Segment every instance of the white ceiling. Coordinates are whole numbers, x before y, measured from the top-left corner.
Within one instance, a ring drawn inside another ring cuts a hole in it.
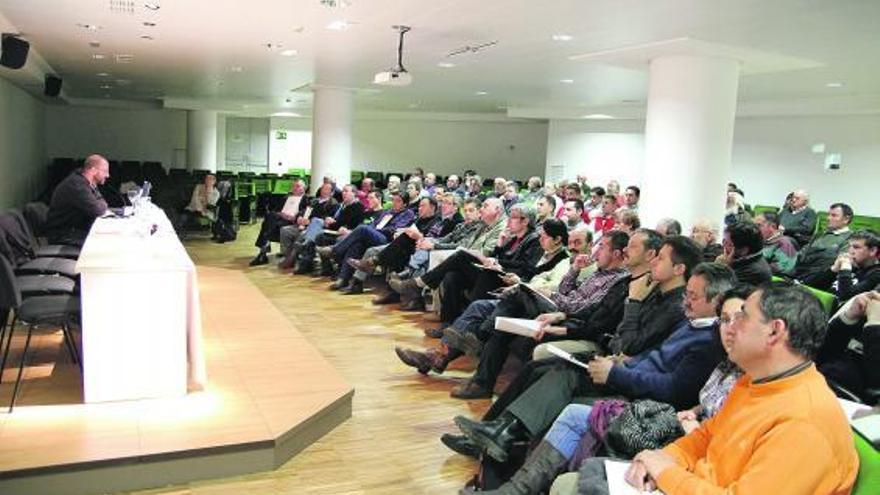
[[[864,101],[873,102],[870,111],[880,111],[880,66],[876,52],[880,44],[880,0],[351,0],[347,9],[326,8],[317,0],[156,0],[160,10],[146,10],[143,1],[111,0],[0,0],[0,15],[8,25],[3,30],[17,29],[54,72],[63,77],[65,96],[71,99],[165,100],[231,109],[308,112],[312,102],[308,91],[290,91],[313,83],[358,88],[358,110],[504,113],[506,108],[575,109],[573,115],[616,106],[641,106],[646,96],[647,70],[632,63],[631,47],[660,46],[686,38],[735,53],[759,54],[760,70],[743,70],[739,95],[741,105],[819,104],[817,108],[855,107],[866,112]],[[395,23],[413,26],[406,38],[404,63],[415,79],[411,86],[402,88],[372,86],[372,74],[393,66],[396,47]],[[481,52],[446,58],[446,54],[460,47],[496,40],[498,44]],[[354,23],[346,31],[330,31],[324,26],[341,19]],[[134,55],[130,64],[114,62],[117,54]],[[553,41],[553,34],[570,34],[572,41]],[[77,23],[99,25],[97,32],[78,27]],[[285,48],[298,51],[294,58],[279,55]],[[282,49],[266,49],[265,43],[282,44]],[[828,88],[830,82],[844,82],[843,88]],[[451,69],[437,66],[441,62],[456,63]],[[618,62],[611,54],[629,52]],[[100,41],[100,48],[89,47],[89,41]],[[95,53],[105,55],[104,60],[92,60]],[[10,71],[2,68],[0,75],[10,77]]]

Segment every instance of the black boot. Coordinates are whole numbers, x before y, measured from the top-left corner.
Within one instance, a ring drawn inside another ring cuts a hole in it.
[[[249,266],[253,267],[254,266],[258,266],[268,264],[269,260],[266,252],[261,251],[258,255],[249,262]]]
[[[513,476],[510,480],[495,490],[476,492],[469,488],[462,489],[459,493],[465,495],[475,494],[490,495],[529,495],[543,493],[548,489],[557,475],[569,460],[548,442],[542,440],[527,459],[524,464]]]
[[[465,435],[454,435],[446,433],[442,435],[440,439],[445,446],[457,453],[462,455],[474,458],[478,458],[480,453],[480,448]]]
[[[363,282],[356,278],[352,278],[348,285],[344,287],[339,290],[340,293],[348,295],[361,294],[364,292],[364,287]]]
[[[497,420],[479,422],[460,416],[454,418],[456,425],[473,441],[491,457],[499,462],[506,462],[511,447],[514,442],[527,439],[528,435],[517,418],[511,414],[504,412]]]

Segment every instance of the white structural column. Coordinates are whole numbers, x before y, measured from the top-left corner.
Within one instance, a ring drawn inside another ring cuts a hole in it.
[[[311,188],[314,193],[323,176],[332,176],[340,186],[350,181],[352,146],[353,97],[351,89],[318,86],[314,89],[311,172],[312,180]]]
[[[192,170],[208,170],[215,171],[217,167],[217,147],[218,115],[217,111],[209,110],[188,110],[187,115],[187,169]]]
[[[643,224],[652,228],[660,218],[671,217],[680,221],[687,233],[695,220],[704,219],[720,222],[724,214],[728,174],[730,166],[739,73],[739,62],[731,59],[681,55],[656,58],[651,61],[650,67],[645,136],[645,164],[640,205],[640,216]]]

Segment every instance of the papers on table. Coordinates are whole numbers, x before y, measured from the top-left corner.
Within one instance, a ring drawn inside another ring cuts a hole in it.
[[[661,491],[657,490],[646,492],[641,491],[629,484],[625,479],[625,475],[630,465],[630,462],[626,462],[609,460],[605,460],[604,463],[609,491],[609,495],[628,495],[651,494],[662,495]]]
[[[503,317],[496,317],[495,322],[495,329],[522,336],[529,337],[534,337],[540,328],[540,324],[537,320]]]
[[[554,355],[583,368],[589,371],[588,365],[580,361],[575,358],[569,353],[557,347],[552,344],[547,344],[547,351]]]
[[[324,229],[323,228],[323,233],[327,235],[336,236],[340,235],[338,230]]]

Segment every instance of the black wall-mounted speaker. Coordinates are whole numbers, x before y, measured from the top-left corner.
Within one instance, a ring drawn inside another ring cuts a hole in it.
[[[19,69],[25,65],[29,50],[30,44],[26,41],[9,34],[2,35],[2,47],[0,47],[0,65],[13,69]]]
[[[44,95],[51,97],[55,97],[59,96],[61,90],[62,84],[62,79],[58,77],[51,75],[45,75]]]

